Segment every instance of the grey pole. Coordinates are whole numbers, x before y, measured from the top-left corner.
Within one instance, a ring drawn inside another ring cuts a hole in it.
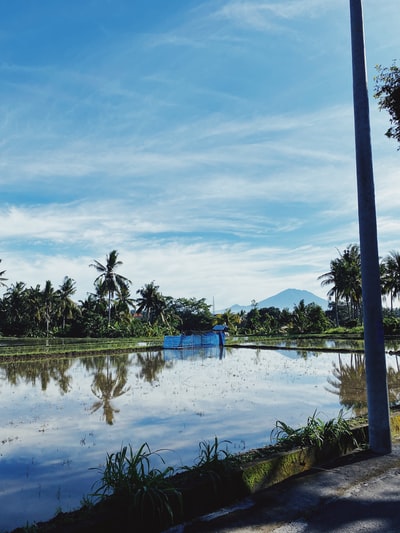
[[[386,365],[382,317],[379,258],[378,253],[376,215],[370,129],[369,110],[365,59],[362,4],[361,0],[350,0],[354,111],[358,206],[361,264],[363,309],[366,375],[369,433],[369,444],[372,451],[379,454],[391,453],[390,413],[389,408]]]

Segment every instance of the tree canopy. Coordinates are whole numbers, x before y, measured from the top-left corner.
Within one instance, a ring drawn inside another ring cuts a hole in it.
[[[44,286],[29,287],[22,281],[6,286],[5,269],[0,272],[0,284],[6,287],[0,301],[0,335],[22,337],[58,336],[67,337],[157,337],[188,332],[209,330],[218,323],[226,325],[231,335],[268,335],[321,333],[335,326],[352,327],[362,325],[362,297],[360,253],[358,244],[350,244],[342,251],[338,251],[338,257],[331,260],[329,270],[318,277],[322,287],[326,287],[329,300],[329,308],[326,312],[317,304],[305,304],[304,299],[295,305],[292,310],[273,307],[259,308],[254,300],[251,310],[235,313],[229,309],[214,315],[205,298],[185,297],[174,298],[163,294],[154,280],[136,290],[137,298],[132,298],[130,291],[131,281],[114,271],[122,264],[115,249],[107,256],[105,265],[96,260],[92,266],[98,271],[93,283],[95,292],[88,294],[85,299],[75,303],[72,298],[76,291],[76,282],[66,275],[57,290],[50,280],[45,281]],[[393,250],[380,261],[382,296],[387,299],[390,306],[384,309],[384,327],[386,332],[393,334],[400,332],[400,309],[395,308],[394,303],[400,296],[400,253]]]
[[[374,96],[378,101],[379,108],[388,111],[391,125],[386,132],[386,136],[389,138],[393,138],[400,143],[400,69],[394,61],[391,67],[383,67],[377,64],[376,69],[378,73],[375,77],[375,89]],[[399,144],[398,150],[400,150],[400,146]]]

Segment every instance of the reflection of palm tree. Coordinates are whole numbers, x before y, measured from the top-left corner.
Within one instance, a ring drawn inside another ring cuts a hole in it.
[[[159,352],[155,355],[153,355],[153,352],[139,352],[136,354],[138,362],[141,366],[139,377],[144,379],[148,382],[151,383],[156,380],[158,374],[167,364],[161,352]],[[172,366],[172,362],[168,363]]]
[[[400,373],[397,367],[397,371],[393,368],[389,368],[387,374],[388,383],[389,399],[390,406],[395,406],[399,405],[400,397]]]
[[[5,377],[10,384],[17,385],[22,378],[27,383],[31,383],[35,385],[37,381],[40,381],[42,391],[46,391],[49,384],[53,381],[59,386],[61,394],[67,393],[70,389],[72,376],[67,374],[73,362],[71,359],[51,359],[43,361],[23,362],[16,364],[8,364],[4,366],[5,373]]]
[[[71,388],[72,376],[67,374],[67,369],[68,371],[72,364],[72,359],[58,359],[56,364],[52,364],[51,372],[51,377],[56,381],[59,387],[62,394],[66,394]]]
[[[127,367],[124,365],[117,366],[115,378],[110,367],[111,360],[110,357],[106,357],[106,367],[101,371],[96,372],[91,388],[92,392],[98,399],[93,405],[91,409],[91,413],[94,413],[102,407],[105,420],[109,425],[113,425],[114,413],[119,412],[119,409],[114,408],[111,403],[111,400],[124,394],[128,391],[130,387],[124,388],[127,382]]]
[[[356,416],[366,415],[367,409],[366,375],[364,355],[360,353],[356,353],[351,355],[350,365],[343,364],[339,353],[339,365],[333,364],[333,375],[335,379],[328,378],[328,382],[334,389],[329,391],[340,396],[340,404],[348,408],[352,408]],[[388,384],[389,402],[391,406],[397,405],[400,399],[400,372],[393,368],[389,368],[387,374]]]
[[[333,361],[333,370],[332,372],[334,379],[328,377],[328,382],[334,389],[328,391],[338,395],[340,399],[340,404],[348,408],[352,408],[356,416],[365,415],[367,410],[366,381],[366,376],[364,359],[364,355],[359,353],[352,353],[351,358],[350,365],[342,363],[340,354],[338,355],[339,361],[339,366]]]

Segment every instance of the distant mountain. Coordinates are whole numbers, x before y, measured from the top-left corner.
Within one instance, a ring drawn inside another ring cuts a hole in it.
[[[328,301],[306,290],[291,289],[287,289],[279,293],[262,301],[258,302],[258,308],[269,307],[276,307],[280,309],[288,308],[290,310],[302,300],[304,300],[305,305],[312,303],[314,303],[321,306],[324,310],[328,308]]]
[[[306,290],[292,289],[287,289],[280,292],[273,296],[257,302],[257,309],[272,307],[276,307],[282,310],[282,309],[286,308],[291,311],[302,299],[306,305],[313,303],[320,305],[325,311],[328,307],[328,301]],[[237,313],[243,310],[247,312],[252,309],[252,305],[244,306],[236,304],[230,307],[231,311]]]

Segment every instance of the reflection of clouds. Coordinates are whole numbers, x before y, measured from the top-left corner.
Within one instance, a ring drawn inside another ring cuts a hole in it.
[[[331,375],[333,361],[337,361],[337,354],[321,354],[304,359],[266,350],[237,349],[227,352],[222,360],[216,357],[182,359],[178,357],[157,371],[157,380],[145,380],[139,358],[130,357],[123,389],[125,393],[112,399],[114,409],[120,411],[113,425],[105,424],[99,412],[91,414],[94,368],[84,368],[80,361],[74,361],[69,371],[72,377],[68,394],[61,394],[58,386],[50,381],[45,392],[40,387],[22,382],[16,387],[2,380],[0,423],[0,506],[7,511],[0,516],[0,529],[52,517],[57,507],[67,510],[79,506],[83,493],[89,493],[97,473],[89,468],[103,464],[107,453],[119,450],[122,444],[130,443],[136,448],[146,441],[152,450],[167,449],[160,453],[170,465],[190,464],[198,455],[198,443],[203,440],[230,440],[233,452],[269,444],[275,420],[282,420],[293,426],[303,425],[316,408],[323,418],[331,418],[337,415],[340,408],[338,397],[325,390],[327,377]],[[117,363],[111,360],[110,371],[115,380]],[[342,362],[348,361],[348,354],[342,354]],[[11,464],[19,465],[14,473]]]
[[[76,470],[60,457],[59,460],[43,461],[39,460],[35,462],[32,458],[22,458],[18,460],[0,461],[0,497],[2,512],[0,518],[0,527],[1,531],[14,528],[16,524],[24,525],[28,522],[30,523],[52,517],[59,508],[66,509],[72,509],[78,507],[81,498],[89,492],[96,476],[89,469]]]

